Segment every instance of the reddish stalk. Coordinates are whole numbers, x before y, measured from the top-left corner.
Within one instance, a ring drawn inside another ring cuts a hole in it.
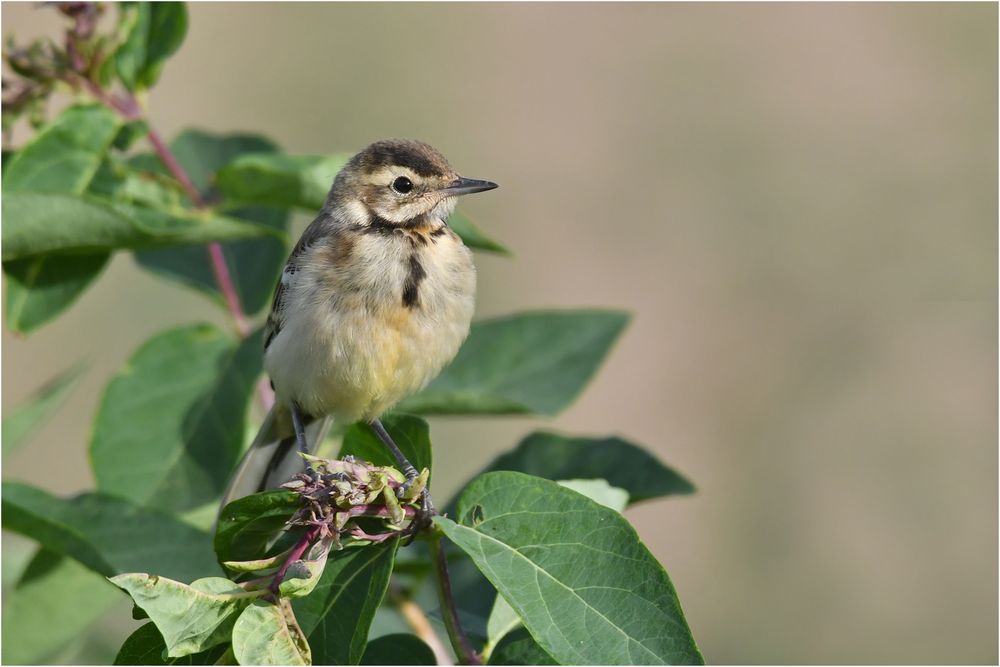
[[[242,308],[240,300],[228,268],[221,245],[217,242],[208,243],[208,249],[214,276],[234,321],[235,326],[241,337],[247,336],[251,329]],[[199,192],[157,131],[148,127],[148,138],[158,156],[171,174],[180,184],[196,209],[204,209],[206,205]]]
[[[430,546],[434,563],[434,570],[442,616],[452,646],[461,664],[470,665],[482,665],[482,660],[470,642],[461,625],[452,591],[446,556],[440,534],[435,534],[430,541]]]
[[[318,537],[322,529],[321,525],[309,528],[292,550],[286,560],[280,568],[275,574],[268,589],[276,596],[278,596],[280,586],[283,581],[287,571],[294,562],[300,559],[306,551]]]
[[[234,322],[234,326],[241,337],[246,337],[250,332],[250,326],[243,309],[220,244],[212,241],[207,247],[214,277]],[[147,136],[156,153],[172,176],[177,180],[196,209],[206,209],[206,203],[186,172],[169,149],[166,143],[155,129],[148,125],[147,119]],[[66,77],[67,84],[81,86],[104,105],[120,114],[125,120],[134,121],[143,119],[142,109],[133,94],[123,98],[116,96],[111,92],[105,90],[92,80],[83,76]],[[267,409],[273,404],[273,396],[261,392],[261,401]]]

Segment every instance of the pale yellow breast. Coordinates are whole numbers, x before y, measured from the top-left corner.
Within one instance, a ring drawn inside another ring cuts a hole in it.
[[[412,244],[375,236],[356,237],[350,261],[334,267],[320,259],[306,264],[296,279],[294,302],[304,305],[289,309],[282,329],[269,348],[264,362],[280,400],[294,400],[310,415],[331,414],[344,421],[375,418],[403,399],[421,389],[453,358],[467,334],[474,309],[475,273],[470,252],[450,233],[419,249],[419,258],[426,274],[419,284],[419,298],[416,307],[404,306],[402,296]]]

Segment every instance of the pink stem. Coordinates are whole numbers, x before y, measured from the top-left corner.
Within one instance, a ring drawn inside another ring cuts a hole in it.
[[[321,530],[321,526],[314,526],[307,531],[290,553],[286,560],[274,576],[269,588],[274,595],[278,595],[280,586],[288,570],[293,563],[301,558],[304,553],[317,538]]]
[[[441,537],[438,536],[431,540],[431,550],[442,615],[453,648],[461,664],[468,665],[482,665],[482,659],[475,650],[462,627],[453,595],[446,557]]]
[[[214,276],[233,320],[235,328],[241,337],[246,337],[250,332],[250,325],[244,312],[221,247],[218,242],[208,243],[208,251]],[[183,168],[155,129],[148,126],[147,135],[156,153],[170,173],[180,184],[195,207],[199,209],[205,208],[206,203]],[[116,111],[129,121],[140,120],[142,116],[142,109],[133,94],[123,99],[103,89],[95,81],[79,75],[76,80],[103,104]],[[263,384],[258,384],[258,391],[261,402],[265,409],[270,409],[274,402],[273,392]],[[74,80],[66,79],[73,86]]]
[[[244,337],[249,333],[250,329],[227,265],[221,246],[217,241],[207,244],[214,275],[240,335]],[[168,170],[181,185],[196,208],[205,208],[205,202],[183,168],[173,155],[157,131],[150,127],[148,131],[148,137],[158,155]]]

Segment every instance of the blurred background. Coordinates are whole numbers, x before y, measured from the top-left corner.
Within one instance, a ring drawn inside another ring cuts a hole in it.
[[[467,202],[464,209],[480,227],[513,249],[513,258],[480,255],[479,317],[538,307],[607,306],[629,309],[635,318],[597,378],[575,405],[556,419],[433,419],[440,498],[535,427],[580,434],[622,434],[648,447],[699,485],[698,495],[642,505],[626,512],[649,547],[667,567],[706,659],[712,663],[996,663],[998,659],[997,224],[997,8],[996,4],[229,4],[191,5],[189,35],[150,96],[152,121],[169,137],[186,127],[268,134],[290,152],[325,153],[358,149],[376,138],[418,137],[439,148],[463,174],[498,181],[502,189]],[[222,312],[198,294],[139,270],[129,255],[119,254],[99,282],[65,315],[25,340],[3,331],[3,408],[10,409],[50,377],[84,358],[91,362],[82,384],[31,444],[4,460],[3,475],[66,495],[92,487],[85,446],[103,385],[140,343],[167,325],[206,320],[226,324]],[[61,660],[108,661],[132,624],[124,601],[120,609]],[[4,2],[3,33],[25,38],[62,29],[55,11]],[[4,535],[4,580],[16,577],[31,544]]]

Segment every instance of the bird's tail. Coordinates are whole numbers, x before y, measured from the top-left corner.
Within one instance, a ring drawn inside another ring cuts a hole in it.
[[[305,470],[305,462],[299,454],[288,408],[277,404],[268,413],[255,439],[237,466],[223,495],[220,510],[234,500],[261,491],[278,487],[297,473]],[[314,452],[326,436],[331,422],[329,417],[311,420],[304,425],[309,451]]]

